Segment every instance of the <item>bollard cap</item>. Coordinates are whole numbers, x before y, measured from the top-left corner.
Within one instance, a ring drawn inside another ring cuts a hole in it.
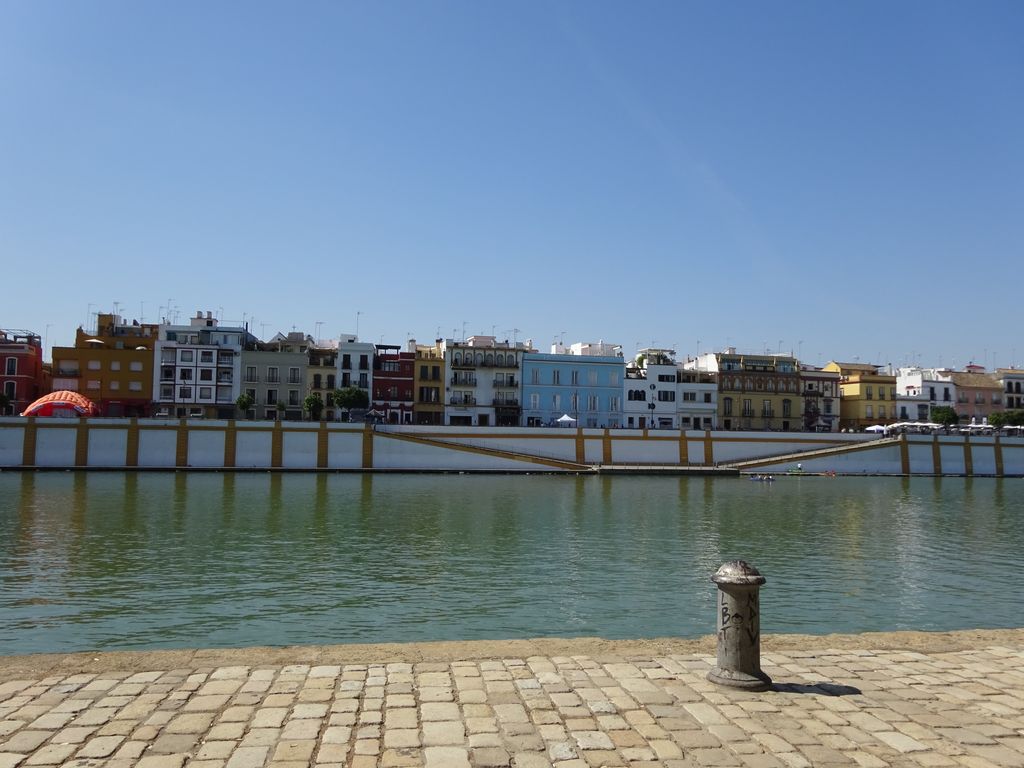
[[[715,584],[760,586],[767,581],[759,572],[757,568],[742,560],[725,562],[711,578]]]

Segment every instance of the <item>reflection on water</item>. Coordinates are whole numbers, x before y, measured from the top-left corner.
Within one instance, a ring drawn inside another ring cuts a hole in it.
[[[714,631],[714,588],[708,578],[724,560],[742,557],[756,564],[769,580],[762,593],[764,631],[813,633],[1016,626],[1021,619],[994,597],[1018,578],[1015,563],[1024,542],[1024,495],[1010,488],[1020,480],[782,477],[774,485],[722,478],[635,477],[154,473],[4,473],[0,482],[0,654],[96,649],[600,635],[605,637],[696,636]]]

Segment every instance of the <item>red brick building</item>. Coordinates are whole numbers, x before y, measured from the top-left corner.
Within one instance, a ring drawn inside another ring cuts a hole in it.
[[[400,345],[376,345],[372,385],[371,410],[379,412],[382,421],[394,424],[413,424],[415,352],[401,352]]]
[[[39,397],[48,391],[44,372],[42,343],[39,335],[29,331],[13,329],[0,329],[0,392],[4,393],[9,401],[5,415],[17,415]]]

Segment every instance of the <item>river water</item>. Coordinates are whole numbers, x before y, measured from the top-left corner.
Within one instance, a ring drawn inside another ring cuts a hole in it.
[[[769,579],[761,594],[763,631],[811,633],[1008,627],[1024,625],[1024,609],[1013,601],[1024,543],[1024,483],[1018,479],[781,477],[772,485],[734,478],[307,474],[2,472],[0,487],[0,654],[60,651],[582,636],[621,638],[704,635],[715,631],[714,586],[708,579],[722,562],[743,557]]]

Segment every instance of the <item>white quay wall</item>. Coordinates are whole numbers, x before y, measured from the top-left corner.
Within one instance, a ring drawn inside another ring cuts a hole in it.
[[[678,465],[682,454],[690,465],[702,465],[710,445],[714,465],[727,465],[734,462],[825,449],[828,455],[799,460],[805,471],[856,474],[903,474],[904,464],[912,474],[932,475],[938,465],[944,475],[1024,476],[1024,438],[910,435],[903,446],[897,442],[872,446],[872,435],[759,432],[718,432],[661,430],[382,426],[375,430],[355,424],[157,419],[33,419],[6,416],[0,419],[0,468],[20,468],[26,454],[34,458],[28,466],[54,468],[175,468],[181,455],[186,457],[180,468],[221,469],[232,465],[236,469],[422,470],[539,472],[551,470],[570,470],[579,457],[586,466],[604,464],[606,455],[614,465]],[[785,471],[796,467],[793,459],[759,465],[759,471]],[[843,453],[834,449],[860,446],[858,450]]]

